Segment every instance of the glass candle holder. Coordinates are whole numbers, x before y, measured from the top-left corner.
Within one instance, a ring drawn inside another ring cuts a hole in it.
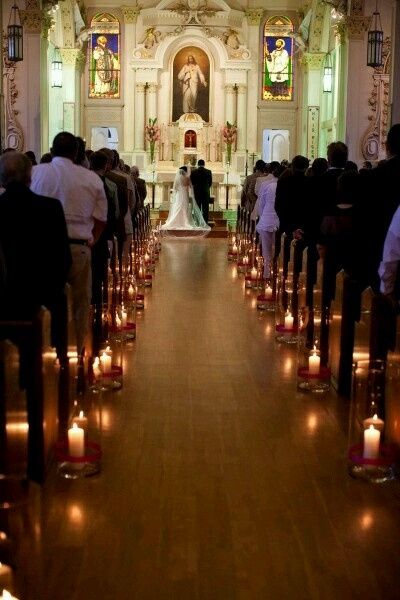
[[[272,286],[270,281],[265,284],[263,291],[257,297],[257,308],[260,310],[265,310],[269,312],[275,312],[275,294]]]
[[[74,479],[91,476],[99,473],[101,469],[101,459],[102,455],[101,442],[101,428],[99,428],[101,405],[100,398],[93,395],[86,397],[84,406],[77,402],[74,407],[74,412],[66,430],[59,441],[56,443],[55,452],[58,465],[58,473],[63,477],[69,479]]]
[[[100,353],[99,362],[100,378],[101,391],[112,391],[121,389],[123,380],[122,357],[121,344],[115,344],[112,348],[108,346],[105,350]]]
[[[319,340],[315,338],[313,347],[310,349],[306,341],[306,335],[299,335],[298,354],[297,386],[299,390],[304,392],[323,393],[329,390],[330,386],[330,382],[331,372],[328,366],[324,365],[321,359],[321,354],[319,348]],[[305,327],[303,327],[303,332],[305,331]]]
[[[353,477],[374,483],[382,483],[393,479],[396,475],[395,465],[397,453],[396,448],[385,441],[384,398],[385,362],[380,360],[374,361],[361,360],[353,364],[353,385],[350,414],[349,435],[348,464],[349,474]]]

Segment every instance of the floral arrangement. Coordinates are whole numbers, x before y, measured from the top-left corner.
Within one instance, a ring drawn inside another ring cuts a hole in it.
[[[231,164],[232,145],[236,143],[237,137],[237,126],[226,121],[226,126],[222,130],[222,134],[225,145],[226,143],[227,157],[227,162]]]
[[[145,131],[146,139],[149,143],[150,147],[150,161],[153,162],[155,153],[155,146],[156,142],[160,140],[160,129],[157,124],[157,118],[149,118],[149,124],[145,126]]]

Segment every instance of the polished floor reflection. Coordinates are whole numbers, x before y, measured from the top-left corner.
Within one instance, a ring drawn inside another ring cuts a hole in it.
[[[122,391],[103,396],[102,419],[103,468],[100,477],[75,481],[63,481],[53,474],[30,508],[25,525],[27,532],[20,547],[19,566],[27,572],[21,583],[24,600],[310,600],[399,599],[400,593],[400,488],[397,482],[375,487],[350,479],[346,467],[348,404],[333,393],[323,398],[296,393],[296,348],[275,345],[273,315],[257,313],[251,292],[246,294],[226,256],[226,240],[165,240],[152,291],[146,293],[146,308],[138,323],[138,340],[124,358],[127,373]]]

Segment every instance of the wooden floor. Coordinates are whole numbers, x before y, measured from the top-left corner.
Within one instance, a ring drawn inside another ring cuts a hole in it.
[[[251,298],[237,281],[235,269],[226,262],[226,240],[165,240],[153,288],[146,296],[147,307],[139,323],[136,345],[125,357],[126,374],[123,391],[104,396],[102,417],[104,458],[101,476],[72,482],[52,476],[38,495],[24,526],[32,528],[20,548],[19,567],[27,574],[21,582],[22,600],[291,600],[400,599],[400,488],[398,482],[378,487],[350,479],[346,469],[348,404],[333,393],[326,398],[297,394],[295,381],[296,349],[277,346],[274,339],[274,317],[258,313]]]

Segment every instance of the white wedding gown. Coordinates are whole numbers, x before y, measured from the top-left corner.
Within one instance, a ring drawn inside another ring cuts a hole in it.
[[[166,223],[160,227],[162,231],[189,231],[195,233],[207,233],[211,229],[205,222],[200,209],[194,199],[193,191],[190,180],[184,171],[179,170],[174,182],[173,189],[172,199],[168,217]],[[191,197],[189,197],[189,191],[191,191]]]

